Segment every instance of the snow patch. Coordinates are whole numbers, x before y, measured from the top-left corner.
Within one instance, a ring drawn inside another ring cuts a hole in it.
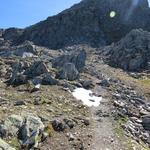
[[[98,97],[94,95],[94,94],[91,90],[87,90],[83,88],[76,88],[72,93],[73,95],[77,100],[81,100],[85,106],[86,105],[90,107],[93,106],[95,106],[96,107],[100,105],[100,101],[102,100],[102,97]]]
[[[23,58],[32,57],[33,57],[33,53],[28,52],[24,52],[22,56]]]

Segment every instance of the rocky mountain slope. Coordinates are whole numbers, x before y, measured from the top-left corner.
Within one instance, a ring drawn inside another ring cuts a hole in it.
[[[150,31],[150,11],[147,0],[84,0],[55,16],[47,18],[46,20],[24,29],[11,28],[5,30],[0,28],[0,130],[0,149],[5,150],[28,150],[32,149],[51,150],[131,150],[149,150],[150,146]],[[86,91],[86,93],[78,93],[79,99],[73,95],[77,88],[79,92]],[[98,105],[94,105],[98,99]]]
[[[150,64],[150,32],[144,31],[141,29],[135,29],[130,32],[123,38],[118,42],[113,45],[113,44],[111,45],[109,50],[110,52],[109,64],[113,66],[123,68],[121,69],[132,71],[136,71],[149,70]]]
[[[67,10],[66,10],[55,16],[47,18],[47,19],[27,28],[23,31],[18,29],[9,29],[3,32],[3,38],[6,40],[14,41],[15,44],[21,43],[27,40],[34,42],[36,45],[45,46],[54,49],[61,48],[65,46],[76,44],[89,44],[92,46],[100,46],[112,43],[117,41],[126,34],[132,29],[138,28],[142,28],[146,30],[150,30],[149,24],[150,20],[149,21],[150,10],[148,6],[148,0],[125,0],[127,1],[119,0],[84,0],[79,3]],[[109,17],[112,10],[117,14],[114,18]]]

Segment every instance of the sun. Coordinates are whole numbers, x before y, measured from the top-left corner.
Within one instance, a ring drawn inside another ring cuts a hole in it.
[[[116,12],[115,11],[111,11],[109,15],[111,17],[109,18],[114,18],[116,16]]]

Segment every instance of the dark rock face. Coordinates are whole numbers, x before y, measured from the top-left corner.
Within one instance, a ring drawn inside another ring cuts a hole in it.
[[[58,72],[56,77],[60,79],[64,79],[72,81],[77,79],[79,77],[79,73],[74,64],[70,63],[65,63],[67,64],[64,64],[63,68]]]
[[[0,29],[0,46],[7,47],[14,45],[16,43],[17,43],[18,40],[22,34],[24,30],[22,29],[14,28],[10,28],[5,30],[4,29]]]
[[[79,72],[80,71],[81,71],[85,65],[86,56],[86,52],[85,51],[82,51],[78,52],[74,52],[70,54],[63,55],[57,58],[56,58],[52,61],[52,65],[54,68],[58,68],[58,69],[62,67],[64,64],[69,63],[73,63]]]
[[[135,29],[137,30],[133,30],[117,43],[111,47],[109,64],[116,67],[119,67],[125,70],[132,71],[138,71],[143,69],[147,69],[150,59],[150,32],[144,31],[141,29]]]
[[[150,10],[148,7],[148,0],[84,0],[70,8],[55,16],[47,18],[47,20],[41,22],[27,28],[26,28],[24,32],[17,42],[19,43],[28,40],[33,41],[35,44],[55,49],[64,47],[69,45],[80,44],[88,44],[92,46],[100,46],[108,44],[112,42],[116,42],[117,41],[126,34],[133,29],[142,28],[146,30],[150,30],[149,24],[150,22],[149,16]],[[111,11],[116,11],[116,16],[112,18],[110,16]]]
[[[10,29],[6,29],[3,33],[3,37],[5,40],[9,40],[13,42],[16,42],[19,37],[20,37],[23,32],[23,29],[13,28],[8,28]]]

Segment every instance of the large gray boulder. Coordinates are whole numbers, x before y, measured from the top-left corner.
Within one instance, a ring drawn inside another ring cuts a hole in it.
[[[78,51],[72,52],[68,54],[65,54],[59,57],[55,58],[52,62],[52,67],[58,68],[58,69],[62,67],[64,64],[69,63],[73,63],[78,71],[80,71],[84,68],[86,59],[86,53],[83,49],[83,51],[79,51],[78,53]]]
[[[14,115],[14,114],[10,116],[5,120],[3,124],[1,122],[1,128],[0,132],[5,130],[6,134],[4,138],[6,138],[7,139],[9,135],[10,140],[12,138],[18,138],[18,141],[19,139],[21,145],[26,147],[30,147],[31,148],[35,146],[38,146],[38,142],[41,140],[39,136],[40,134],[41,136],[44,130],[44,125],[41,120],[40,118],[35,115],[28,113],[22,113],[22,115]],[[4,146],[9,147],[10,146],[6,144],[8,143],[4,143],[0,138],[0,145]],[[1,133],[0,133],[1,136],[3,134]],[[6,149],[6,150],[10,150],[8,149]],[[4,147],[4,149],[6,148]]]
[[[57,74],[56,78],[69,80],[70,81],[76,80],[79,76],[79,72],[78,71],[73,63],[68,63],[64,64],[64,66],[62,68]]]
[[[148,69],[150,54],[150,32],[144,31],[141,29],[136,29],[134,30],[133,30],[129,33],[117,43],[111,46],[110,47],[110,56],[109,61],[108,59],[110,65],[115,67],[119,67],[125,70],[132,71],[139,71],[144,69]]]

